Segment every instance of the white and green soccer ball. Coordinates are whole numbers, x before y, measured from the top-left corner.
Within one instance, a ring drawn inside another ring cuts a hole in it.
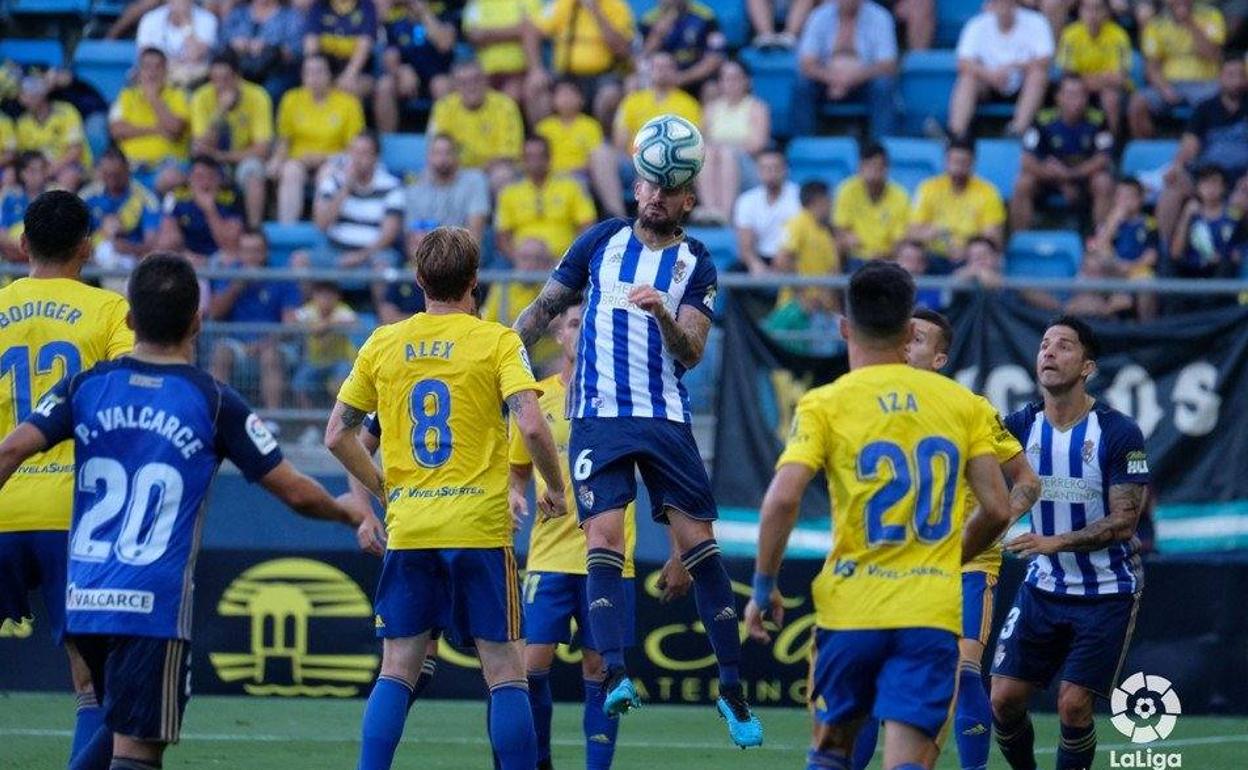
[[[652,119],[643,125],[633,140],[633,163],[639,177],[664,188],[676,188],[688,183],[701,171],[705,155],[705,146],[701,132],[692,122],[673,114],[665,114]]]

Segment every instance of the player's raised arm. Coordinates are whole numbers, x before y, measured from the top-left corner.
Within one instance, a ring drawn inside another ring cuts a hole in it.
[[[359,481],[377,499],[385,501],[384,482],[380,471],[371,459],[371,454],[360,441],[361,429],[367,416],[368,412],[338,400],[335,404],[326,428],[325,445],[351,476]]]
[[[1005,531],[1013,520],[1010,498],[999,463],[992,454],[982,454],[974,457],[967,462],[966,475],[976,499],[980,502],[979,508],[969,518],[964,529],[962,549],[962,563],[967,563],[997,540]]]
[[[538,390],[522,390],[507,397],[506,402],[519,430],[521,438],[538,471],[547,485],[545,493],[539,505],[547,517],[559,517],[567,513],[564,485],[557,448],[545,419],[538,404]]]

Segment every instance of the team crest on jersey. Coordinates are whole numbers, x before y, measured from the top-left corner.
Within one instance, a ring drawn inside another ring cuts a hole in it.
[[[1034,443],[1026,449],[1028,455],[1032,455],[1039,456],[1041,452],[1041,448],[1038,443]]]
[[[583,484],[578,487],[577,494],[578,500],[584,508],[592,508],[595,498],[593,491],[587,485]]]
[[[1091,462],[1094,453],[1095,447],[1092,441],[1089,440],[1084,442],[1081,452],[1082,457],[1084,462],[1087,463]]]
[[[687,271],[688,267],[687,263],[683,260],[678,260],[675,264],[673,272],[673,282],[681,283]]]
[[[278,442],[266,425],[256,414],[252,413],[248,417],[245,424],[247,434],[261,455],[267,455],[278,447]]]

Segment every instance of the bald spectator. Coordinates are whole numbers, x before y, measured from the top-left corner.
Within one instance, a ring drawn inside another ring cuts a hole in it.
[[[1015,103],[1013,116],[1007,126],[1007,133],[1020,136],[1027,130],[1043,102],[1049,76],[1048,71],[1054,52],[1053,31],[1043,14],[1020,7],[1016,0],[988,0],[985,11],[970,19],[961,32],[957,46],[958,76],[950,100],[948,130],[953,137],[966,137],[979,102],[995,99],[1004,99]]]
[[[794,106],[795,129],[799,134],[814,133],[817,111],[821,103],[859,102],[866,105],[870,133],[876,139],[896,133],[898,112],[897,80],[898,56],[894,19],[886,9],[870,0],[829,0],[812,12],[803,31],[798,51],[800,73],[799,100]]]

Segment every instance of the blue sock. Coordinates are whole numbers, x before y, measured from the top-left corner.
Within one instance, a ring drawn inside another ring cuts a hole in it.
[[[600,682],[584,679],[584,702],[583,728],[586,740],[586,770],[609,770],[613,761],[620,720],[609,718],[602,712],[606,694]]]
[[[869,714],[859,731],[856,737],[852,755],[852,770],[864,770],[871,762],[877,747],[880,725],[880,721],[873,716]]]
[[[720,688],[730,688],[739,686],[740,639],[735,599],[730,580],[724,567],[717,542],[712,538],[701,542],[681,555],[681,562],[693,577],[695,601],[699,617],[705,628],[718,663]]]
[[[502,770],[533,770],[537,762],[537,743],[534,730],[533,715],[524,680],[516,680],[501,683],[491,688],[489,725],[490,741]]]
[[[891,770],[926,770],[923,765],[916,763],[904,763],[899,765],[895,765]]]
[[[71,757],[68,770],[108,770],[112,758],[113,738],[113,733],[106,725],[102,725],[88,744],[74,753]]]
[[[412,687],[405,681],[387,676],[379,676],[367,702],[362,721],[362,741],[358,770],[388,770],[391,766],[395,752],[401,738],[412,695]]]
[[[980,665],[975,662],[962,662],[959,671],[959,687],[956,704],[955,720],[956,742],[962,770],[986,770],[991,747],[991,707],[983,680]]]
[[[1034,754],[1034,730],[1030,717],[1026,714],[1016,722],[1006,724],[1000,721],[994,714],[993,723],[997,743],[1003,756],[1013,770],[1036,770],[1036,762]]]
[[[587,597],[589,601],[589,623],[595,643],[609,670],[624,670],[622,613],[624,608],[624,594],[622,573],[625,555],[609,549],[597,548],[588,550],[587,561]]]
[[[850,758],[840,753],[810,749],[808,753],[806,770],[850,770]]]
[[[76,694],[77,704],[74,730],[70,753],[71,759],[76,756],[91,743],[97,731],[104,726],[104,714],[93,692]]]
[[[1093,764],[1096,748],[1096,738],[1095,727],[1092,723],[1085,727],[1075,727],[1062,723],[1061,728],[1061,736],[1058,749],[1056,766],[1058,770],[1089,770]]]
[[[550,682],[550,670],[528,672],[528,692],[537,744],[537,757],[539,762],[549,760],[551,755],[551,726],[553,714],[553,703]]]

